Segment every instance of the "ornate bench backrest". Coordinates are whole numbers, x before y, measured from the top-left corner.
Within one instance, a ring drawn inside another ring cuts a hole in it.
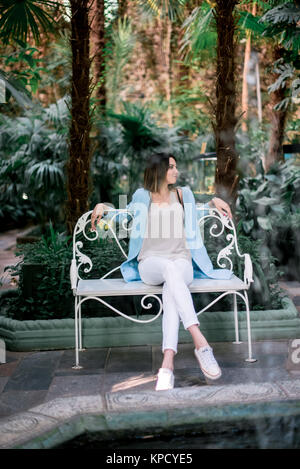
[[[77,280],[81,278],[81,268],[86,274],[92,271],[93,265],[92,260],[88,254],[84,252],[84,241],[93,242],[105,235],[115,240],[123,257],[123,259],[118,266],[107,272],[100,278],[107,278],[114,272],[119,269],[121,264],[127,257],[127,255],[120,242],[115,221],[116,217],[121,213],[129,215],[129,219],[133,219],[133,214],[125,209],[112,209],[109,220],[102,219],[96,231],[91,231],[91,217],[92,211],[87,212],[80,217],[75,227],[73,235],[73,257],[71,269],[71,277],[72,289],[76,288]],[[199,225],[202,232],[202,236],[204,236],[203,226],[209,219],[212,223],[208,230],[210,237],[217,238],[221,236],[225,237],[227,244],[218,253],[216,261],[219,268],[227,268],[233,271],[233,253],[239,257],[249,256],[246,254],[241,254],[238,247],[236,231],[233,221],[222,215],[217,209],[210,209],[209,214],[201,217],[203,211],[200,207],[196,209],[201,211],[199,217]],[[131,227],[125,218],[121,224],[123,238],[125,233],[128,237]]]

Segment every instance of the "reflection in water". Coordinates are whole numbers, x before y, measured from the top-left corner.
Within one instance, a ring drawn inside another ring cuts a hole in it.
[[[205,423],[198,427],[193,426],[193,430],[180,428],[177,433],[175,430],[172,434],[165,433],[160,435],[148,434],[141,436],[128,435],[128,439],[103,440],[103,434],[99,433],[87,433],[79,436],[55,448],[60,449],[74,448],[115,450],[120,449],[193,449],[291,449],[300,448],[300,415],[280,416],[254,420],[253,421],[243,420],[231,422]]]

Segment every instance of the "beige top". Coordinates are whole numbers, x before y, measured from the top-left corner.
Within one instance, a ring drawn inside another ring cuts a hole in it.
[[[160,205],[151,201],[148,214],[147,225],[142,247],[137,259],[139,262],[150,256],[155,256],[164,257],[171,259],[184,258],[191,261],[191,255],[186,243],[184,228],[184,211],[182,206],[178,200],[177,195],[175,191],[171,191],[170,196],[170,204],[165,203]]]

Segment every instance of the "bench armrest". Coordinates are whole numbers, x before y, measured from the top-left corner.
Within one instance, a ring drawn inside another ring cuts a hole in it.
[[[248,286],[250,286],[250,283],[254,281],[253,278],[253,270],[251,258],[249,254],[244,254],[245,258],[244,277],[244,283]]]
[[[71,263],[70,270],[70,274],[71,288],[73,291],[74,296],[76,294],[77,284],[77,278],[78,280],[77,271],[76,261],[74,258]]]

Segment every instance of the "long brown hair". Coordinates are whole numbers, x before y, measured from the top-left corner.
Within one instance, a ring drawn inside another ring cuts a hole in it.
[[[166,174],[169,168],[169,160],[172,156],[176,162],[176,158],[173,155],[169,154],[162,153],[152,154],[147,164],[146,168],[144,172],[144,188],[149,191],[154,193],[158,192],[164,180],[165,180]]]

